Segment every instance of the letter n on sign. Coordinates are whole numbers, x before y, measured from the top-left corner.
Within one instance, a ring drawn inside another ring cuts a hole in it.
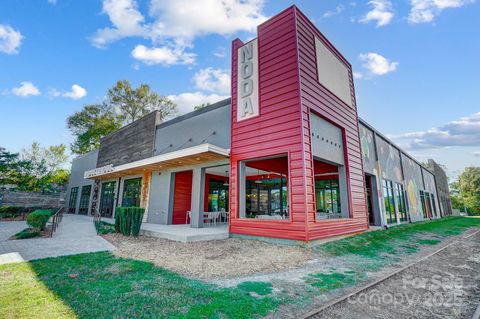
[[[238,48],[237,84],[238,82],[237,93],[237,121],[245,120],[259,115],[258,86],[259,86],[258,79],[258,40],[255,39]]]

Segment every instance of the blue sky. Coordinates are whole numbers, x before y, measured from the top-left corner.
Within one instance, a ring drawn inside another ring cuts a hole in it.
[[[480,4],[474,0],[320,1],[202,0],[87,0],[83,1],[51,0],[20,1],[4,0],[0,4],[0,145],[12,151],[19,151],[35,140],[46,146],[61,143],[68,144],[73,140],[64,122],[67,116],[81,109],[83,105],[101,101],[108,89],[119,79],[126,79],[135,85],[148,82],[157,93],[170,96],[178,103],[181,112],[186,112],[196,104],[215,101],[229,95],[230,43],[235,38],[248,39],[254,37],[257,24],[294,3],[303,11],[352,64],[357,78],[355,82],[359,115],[382,132],[392,137],[420,160],[430,157],[448,166],[450,176],[469,165],[480,165],[480,37]]]

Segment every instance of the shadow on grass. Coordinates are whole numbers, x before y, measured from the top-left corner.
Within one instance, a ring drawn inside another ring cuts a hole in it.
[[[264,316],[279,306],[280,301],[273,296],[253,296],[247,291],[236,288],[222,288],[186,278],[147,262],[116,257],[106,252],[45,259],[33,261],[24,270],[26,275],[30,267],[42,285],[55,294],[56,303],[60,301],[71,309],[78,318],[254,318]],[[7,273],[14,270],[15,264],[0,266],[0,272]],[[53,314],[48,318],[74,318],[73,314],[64,311],[62,315],[55,316]],[[20,302],[17,298],[10,302]],[[30,300],[34,305],[36,300]]]

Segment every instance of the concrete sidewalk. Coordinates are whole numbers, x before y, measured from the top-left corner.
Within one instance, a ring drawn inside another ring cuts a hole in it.
[[[111,251],[115,249],[113,245],[101,237],[97,235],[91,217],[65,214],[61,223],[52,238],[37,238],[17,240],[8,240],[9,237],[27,227],[26,221],[10,222],[0,222],[0,264],[52,257],[102,251]]]

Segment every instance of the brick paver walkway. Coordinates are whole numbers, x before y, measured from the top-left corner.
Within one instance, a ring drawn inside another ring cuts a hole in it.
[[[91,217],[65,214],[63,219],[53,237],[51,238],[39,238],[16,240],[7,240],[14,234],[27,227],[26,222],[22,221],[10,222],[0,222],[0,264],[14,262],[75,254],[102,251],[110,251],[116,249],[113,245],[100,236],[97,236]]]

